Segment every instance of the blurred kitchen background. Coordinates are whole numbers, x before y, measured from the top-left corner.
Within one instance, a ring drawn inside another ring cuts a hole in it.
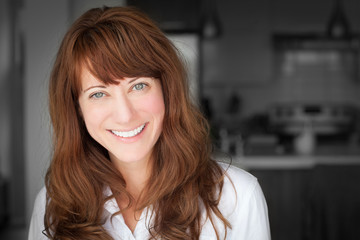
[[[50,157],[50,127],[47,109],[47,82],[57,49],[66,30],[74,19],[90,7],[124,5],[134,5],[142,9],[158,22],[160,26],[179,49],[189,72],[189,81],[194,101],[200,107],[211,123],[211,132],[215,147],[215,157],[246,169],[258,178],[268,203],[272,236],[274,240],[290,239],[345,240],[360,239],[360,149],[360,2],[356,0],[183,0],[126,0],[60,0],[56,1],[40,0],[1,0],[0,8],[0,134],[0,239],[25,239],[35,197],[43,185],[43,180]]]

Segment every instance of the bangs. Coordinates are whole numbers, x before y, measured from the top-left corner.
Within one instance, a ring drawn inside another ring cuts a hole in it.
[[[124,24],[121,25],[110,22],[98,22],[93,26],[82,31],[78,36],[74,44],[73,53],[75,68],[76,87],[79,91],[81,70],[85,67],[97,78],[105,84],[117,84],[118,81],[126,77],[144,77],[161,78],[161,66],[157,64],[159,56],[158,57],[152,42],[151,44],[144,34],[138,31],[134,31],[134,28],[128,27]]]

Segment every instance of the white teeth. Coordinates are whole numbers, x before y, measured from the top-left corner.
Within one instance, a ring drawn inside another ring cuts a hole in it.
[[[117,136],[126,138],[133,137],[137,135],[144,129],[145,125],[144,123],[143,125],[142,125],[135,129],[130,131],[124,132],[112,130],[111,132]]]

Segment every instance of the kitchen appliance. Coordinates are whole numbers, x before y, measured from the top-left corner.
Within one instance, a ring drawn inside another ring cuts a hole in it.
[[[337,103],[278,103],[270,107],[269,112],[270,127],[275,133],[291,135],[296,135],[302,132],[306,125],[310,124],[313,132],[316,135],[350,134],[355,125],[355,118],[356,108],[350,105]]]

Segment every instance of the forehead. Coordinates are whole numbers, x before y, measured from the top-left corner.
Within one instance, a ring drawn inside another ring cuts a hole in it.
[[[119,84],[119,80],[120,80],[124,79],[121,77],[117,77],[119,78],[112,77],[108,74],[103,73],[99,76],[100,75],[96,72],[97,71],[92,69],[86,64],[79,64],[76,79],[77,79],[78,89],[81,90],[85,89],[87,86],[98,85],[100,85]]]
[[[88,86],[96,84],[103,84],[103,82],[102,82],[91,73],[88,69],[83,67],[80,72],[79,78],[80,82],[80,86],[82,90],[86,88]]]

